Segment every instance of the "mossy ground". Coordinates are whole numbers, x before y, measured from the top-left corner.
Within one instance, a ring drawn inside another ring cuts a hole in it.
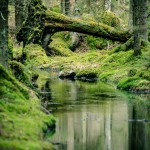
[[[84,52],[84,53],[80,51],[80,47],[82,50],[82,45],[78,48],[78,52],[72,52],[69,48],[70,42],[71,42],[70,38],[69,33],[65,32],[55,34],[52,38],[53,41],[50,46],[55,54],[50,57],[48,57],[43,49],[39,45],[35,44],[31,44],[26,46],[23,50],[23,52],[26,56],[24,65],[28,66],[32,66],[40,68],[50,67],[53,68],[57,68],[61,70],[72,70],[76,72],[77,76],[87,76],[87,71],[89,75],[94,73],[94,75],[98,80],[110,82],[114,83],[119,89],[129,90],[135,92],[143,92],[150,93],[150,57],[149,59],[150,51],[149,52],[150,46],[145,47],[141,47],[142,51],[142,55],[135,57],[133,54],[133,49],[124,51],[120,46],[118,50],[112,48],[108,50],[97,50],[97,43],[100,41],[94,37],[90,36],[85,36],[86,42],[87,48],[88,46],[88,51]],[[119,43],[114,43],[110,41],[112,47]],[[100,40],[101,43],[105,44],[108,41]]]
[[[84,69],[86,74],[88,69],[89,74],[90,73],[95,72],[97,75],[99,80],[115,83],[119,89],[130,90],[134,92],[149,92],[150,88],[150,61],[149,54],[150,56],[149,46],[148,46],[144,48],[142,48],[142,55],[135,57],[133,55],[133,50],[114,52],[112,51],[114,50],[102,50],[100,51],[92,50],[85,53],[75,53],[70,57],[64,57],[56,56],[51,58],[51,66],[54,68],[65,69],[69,69],[73,70],[78,74],[84,74]]]
[[[57,33],[52,36],[52,41],[49,46],[52,51],[53,49],[53,55],[67,56],[71,56],[73,54],[71,50],[69,48],[71,42],[70,37],[70,33],[68,32],[59,32],[61,33]]]
[[[23,51],[23,57],[24,61],[23,59],[24,62],[23,62],[25,66],[27,66],[29,68],[44,68],[48,67],[50,62],[49,59],[46,54],[45,51],[40,45],[36,44],[31,44],[27,45],[22,51]]]
[[[12,76],[10,72],[7,72],[1,65],[0,68],[0,120],[0,149],[8,150],[17,149],[31,149],[35,150],[42,149],[52,149],[52,145],[51,145],[43,140],[43,131],[47,129],[47,127],[53,124],[54,124],[55,120],[54,119],[51,115],[47,115],[41,111],[41,107],[40,100],[39,100],[34,92],[18,81]]]

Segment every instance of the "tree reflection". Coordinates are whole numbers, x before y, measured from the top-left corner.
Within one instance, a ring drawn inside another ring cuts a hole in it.
[[[149,142],[150,138],[149,132],[150,130],[150,126],[148,122],[146,122],[144,121],[148,119],[148,114],[147,107],[143,104],[144,105],[140,104],[141,105],[137,104],[135,105],[131,108],[130,113],[131,122],[129,122],[129,150],[149,150],[150,146]]]
[[[51,92],[50,84],[50,80],[47,80],[43,86],[41,88],[40,94],[44,103],[45,102],[47,101],[47,102],[51,100],[52,97]]]

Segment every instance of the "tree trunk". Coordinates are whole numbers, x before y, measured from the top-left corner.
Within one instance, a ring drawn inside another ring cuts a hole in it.
[[[148,37],[147,22],[147,0],[131,0],[133,5],[132,7],[133,17],[133,26],[134,42],[134,55],[136,56],[141,54],[141,50],[140,45],[141,47],[141,41],[148,41]]]
[[[140,0],[140,10],[139,19],[139,23],[140,35],[143,40],[148,41],[148,26],[147,22],[148,10],[148,0]]]
[[[1,63],[4,67],[8,67],[8,0],[1,0],[0,11],[0,65]]]
[[[104,1],[105,5],[105,11],[111,11],[111,0],[106,0]]]
[[[17,36],[18,41],[23,41],[24,45],[31,43],[35,43],[42,44],[43,40],[47,34],[51,34],[52,36],[55,32],[64,31],[69,31],[78,32],[80,33],[94,35],[94,36],[106,38],[111,40],[116,41],[126,42],[131,36],[130,32],[124,31],[119,31],[114,29],[114,28],[104,24],[100,23],[84,21],[77,18],[73,18],[56,13],[46,9],[43,5],[42,5],[40,0],[37,2],[37,0],[36,1],[36,2],[32,1],[31,3],[32,3],[28,17],[22,28],[19,32]],[[51,41],[46,41],[49,42]]]
[[[87,13],[91,13],[91,0],[86,0]]]
[[[130,0],[129,13],[129,18],[128,25],[130,30],[133,31],[133,0]]]
[[[61,0],[61,12],[66,15],[69,15],[70,13],[70,0]]]
[[[15,0],[15,17],[16,31],[18,31],[21,27],[23,22],[26,18],[28,14],[28,6],[31,0]]]

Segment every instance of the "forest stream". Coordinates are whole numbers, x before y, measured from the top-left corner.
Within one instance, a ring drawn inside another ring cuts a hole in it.
[[[37,81],[41,84],[45,83],[44,84],[41,89],[41,94],[43,98],[43,104],[56,118],[56,127],[55,131],[51,131],[46,133],[45,139],[53,144],[56,150],[122,150],[149,150],[150,146],[150,109],[148,100],[150,95],[135,95],[117,90],[113,86],[99,82],[92,83],[66,80],[62,80],[58,78],[56,73],[51,73],[51,75],[47,72],[43,72],[43,76]]]

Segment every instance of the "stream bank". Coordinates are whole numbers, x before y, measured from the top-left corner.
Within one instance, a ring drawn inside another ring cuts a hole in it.
[[[41,103],[40,99],[36,96],[36,94],[33,90],[17,80],[11,74],[11,72],[6,71],[1,65],[0,67],[0,120],[0,149],[2,150],[23,149],[30,149],[34,150],[47,149],[51,150],[54,147],[49,143],[45,141],[44,140],[44,133],[49,127],[54,126],[55,122],[55,121],[54,117],[50,114],[48,115],[43,112],[41,107]]]

